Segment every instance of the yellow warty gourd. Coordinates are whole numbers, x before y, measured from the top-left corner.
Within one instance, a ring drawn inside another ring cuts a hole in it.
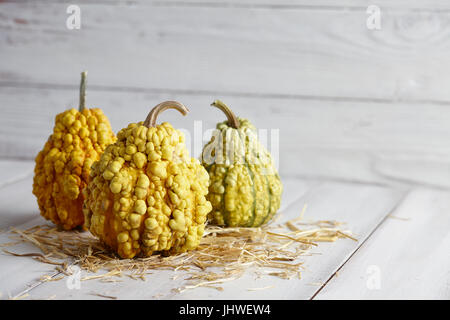
[[[270,221],[281,205],[282,185],[278,174],[275,168],[270,154],[258,141],[255,127],[246,119],[237,118],[223,102],[217,100],[212,105],[219,108],[226,114],[228,120],[217,124],[217,129],[209,143],[204,146],[202,157],[202,163],[210,175],[210,186],[207,198],[211,203],[213,208],[209,216],[212,223],[232,227],[258,227]]]
[[[131,258],[137,255],[148,256],[155,252],[172,253],[179,253],[194,249],[198,246],[203,233],[207,215],[211,209],[211,205],[206,199],[209,181],[207,172],[196,159],[190,158],[184,142],[184,135],[166,122],[156,126],[156,118],[159,113],[168,108],[173,108],[185,114],[189,111],[181,104],[173,100],[159,104],[151,111],[145,122],[132,123],[118,133],[118,141],[107,147],[100,160],[93,165],[88,186],[85,191],[86,197],[84,213],[86,225],[94,235],[98,237],[115,251],[123,258]]]
[[[39,152],[35,160],[35,173],[33,183],[33,193],[37,198],[39,208],[42,216],[67,230],[83,225],[84,217],[82,209],[84,198],[82,191],[86,186],[92,164],[99,159],[101,154],[107,146],[115,141],[115,136],[111,129],[109,121],[100,109],[85,109],[85,85],[86,73],[83,72],[80,91],[80,103],[79,110],[71,109],[57,115],[53,132],[48,139],[42,151]]]

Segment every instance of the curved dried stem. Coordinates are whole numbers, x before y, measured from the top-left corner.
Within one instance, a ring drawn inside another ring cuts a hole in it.
[[[189,111],[189,109],[181,103],[176,101],[166,101],[159,104],[152,109],[148,115],[144,122],[144,126],[149,127],[155,127],[156,125],[156,120],[159,114],[164,111],[168,109],[175,109],[179,111],[182,115],[186,115]]]
[[[226,104],[219,100],[216,100],[210,105],[218,108],[224,112],[228,120],[229,125],[234,128],[237,129],[240,127],[240,123],[239,120],[234,114],[231,110]]]

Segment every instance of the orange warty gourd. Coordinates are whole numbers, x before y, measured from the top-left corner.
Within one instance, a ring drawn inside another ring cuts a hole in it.
[[[71,109],[56,115],[54,128],[43,149],[38,154],[35,160],[35,173],[33,183],[33,194],[36,196],[41,215],[47,219],[67,230],[83,225],[84,217],[82,209],[84,198],[82,191],[86,186],[92,164],[99,159],[105,148],[116,140],[108,120],[101,110],[96,108],[90,109],[85,108],[85,90],[87,73],[83,71],[80,89],[80,101],[79,110]]]

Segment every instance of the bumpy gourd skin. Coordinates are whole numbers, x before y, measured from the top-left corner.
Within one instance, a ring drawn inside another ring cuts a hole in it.
[[[113,249],[123,258],[132,258],[137,255],[148,256],[155,252],[179,253],[194,249],[198,246],[203,233],[207,215],[211,209],[211,205],[205,198],[209,183],[208,175],[197,159],[189,157],[184,141],[184,136],[180,131],[176,130],[167,122],[157,126],[148,128],[141,123],[131,124],[118,133],[118,141],[107,148],[98,162],[94,163],[86,192],[85,211],[85,222],[90,231]]]
[[[95,109],[84,109],[80,112],[75,109],[71,109],[57,115],[53,132],[48,139],[43,150],[39,152],[35,160],[35,173],[33,183],[33,193],[37,198],[40,211],[42,216],[67,230],[83,225],[84,217],[82,209],[84,198],[82,191],[87,184],[91,165],[99,159],[106,146],[114,142],[116,138],[106,117],[101,110]]]
[[[215,224],[233,227],[257,227],[269,222],[280,207],[282,185],[279,176],[274,167],[270,154],[257,140],[255,127],[246,119],[239,118],[240,125],[238,129],[231,127],[227,121],[217,124],[216,131],[209,143],[204,146],[202,157],[202,163],[210,175],[210,186],[207,198],[211,203],[213,208],[208,219]]]

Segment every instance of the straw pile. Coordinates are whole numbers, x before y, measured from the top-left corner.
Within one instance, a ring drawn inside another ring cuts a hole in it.
[[[186,272],[175,272],[172,279],[176,280],[181,277],[185,281],[174,281],[184,285],[174,288],[175,293],[199,287],[211,287],[222,291],[221,283],[238,279],[249,269],[259,276],[266,275],[288,279],[301,276],[302,264],[299,257],[311,254],[310,249],[317,246],[317,242],[333,242],[340,238],[347,238],[357,241],[348,232],[340,229],[342,224],[334,221],[305,222],[302,218],[306,205],[300,217],[281,224],[272,223],[271,225],[260,228],[224,228],[208,225],[200,245],[196,250],[173,256],[154,255],[147,258],[120,259],[88,232],[63,231],[49,225],[37,226],[25,230],[11,229],[11,237],[15,242],[4,244],[4,252],[17,256],[26,256],[44,263],[55,265],[57,274],[42,276],[41,281],[58,281],[71,274],[74,265],[92,274],[80,279],[83,281],[97,279],[107,282],[121,281],[118,277],[127,277],[145,280],[154,270],[170,270]],[[9,247],[22,242],[29,242],[41,252],[20,254],[12,252]],[[267,288],[254,288],[248,290],[258,290]]]

